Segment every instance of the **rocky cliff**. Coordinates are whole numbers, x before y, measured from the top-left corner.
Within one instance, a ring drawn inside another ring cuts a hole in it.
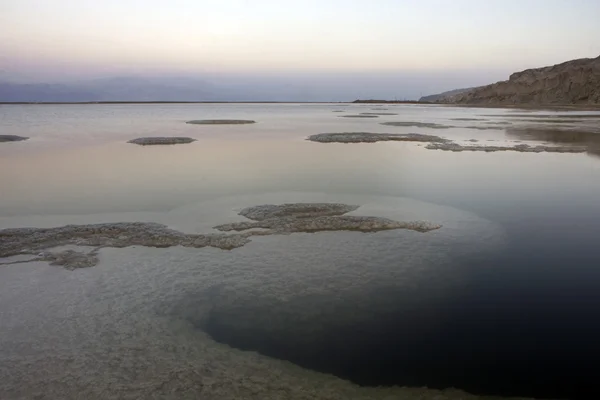
[[[470,88],[466,88],[456,89],[440,93],[421,97],[418,102],[438,102],[443,99],[463,93],[469,91],[476,89],[476,87],[472,87]]]
[[[583,105],[600,104],[600,57],[592,59],[578,59],[547,67],[526,70],[512,74],[507,81],[503,81],[473,89],[468,91],[443,97],[436,101],[444,103],[481,104],[497,105],[522,104],[579,104]]]

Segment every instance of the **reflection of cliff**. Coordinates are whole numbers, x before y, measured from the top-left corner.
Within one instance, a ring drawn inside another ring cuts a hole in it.
[[[569,130],[546,127],[511,127],[506,129],[507,136],[517,139],[531,141],[547,142],[557,144],[569,144],[587,147],[588,154],[600,157],[600,134],[594,132],[579,130]]]
[[[585,145],[593,143],[600,143],[600,134],[587,131],[566,130],[548,127],[510,127],[505,129],[508,136],[524,140],[529,140],[565,144],[563,143],[568,143],[581,145]]]
[[[597,143],[588,147],[587,154],[600,158],[600,143]]]

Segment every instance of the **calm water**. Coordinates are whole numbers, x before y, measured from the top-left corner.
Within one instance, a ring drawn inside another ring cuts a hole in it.
[[[0,398],[281,398],[309,398],[316,393],[326,398],[412,398],[400,389],[374,386],[454,387],[476,394],[554,398],[596,398],[600,328],[600,158],[596,149],[600,118],[574,118],[574,123],[535,122],[551,112],[438,107],[314,104],[228,105],[110,105],[0,106],[0,133],[32,137],[29,141],[0,144],[0,228],[126,221],[156,221],[185,232],[203,232],[235,218],[239,208],[266,203],[328,201],[362,205],[357,215],[379,215],[401,220],[421,219],[444,225],[441,230],[424,234],[401,230],[368,234],[345,232],[260,237],[237,250],[167,248],[102,249],[99,266],[71,272],[39,262],[0,266]],[[590,145],[590,152],[581,154],[445,152],[428,150],[416,143],[322,144],[303,140],[316,132],[431,133],[466,144],[472,138],[483,144],[552,143]],[[144,147],[125,143],[140,136],[189,136],[199,140],[189,145]],[[196,126],[183,123],[189,119],[254,119],[257,124],[237,126]],[[432,122],[455,127],[447,129],[382,126],[387,121]],[[339,117],[362,112],[390,112],[399,114],[366,119]]]

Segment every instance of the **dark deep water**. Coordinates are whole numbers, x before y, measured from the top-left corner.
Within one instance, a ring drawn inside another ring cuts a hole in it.
[[[233,332],[219,322],[219,316],[210,319],[205,328],[216,340],[244,349],[291,361],[305,367],[332,374],[365,386],[393,385],[438,388],[457,387],[476,394],[549,398],[589,399],[599,397],[598,379],[600,352],[600,247],[600,205],[592,201],[586,203],[573,199],[574,208],[566,201],[530,209],[523,208],[523,214],[499,207],[492,210],[479,209],[479,214],[501,223],[506,230],[507,244],[501,253],[453,260],[454,267],[468,276],[468,282],[457,291],[414,304],[401,293],[390,291],[381,294],[398,298],[399,309],[380,310],[374,302],[372,319],[366,323],[334,325],[316,340],[305,343],[293,336],[270,336],[258,326]]]

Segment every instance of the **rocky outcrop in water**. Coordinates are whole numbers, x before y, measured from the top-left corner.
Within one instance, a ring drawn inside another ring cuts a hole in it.
[[[137,223],[113,223],[86,225],[70,225],[54,228],[21,228],[0,230],[0,257],[6,257],[21,254],[35,254],[42,250],[54,247],[69,245],[101,247],[114,247],[119,248],[137,245],[149,247],[170,247],[180,245],[186,247],[205,247],[209,246],[224,249],[231,249],[243,246],[248,241],[246,236],[217,234],[187,234],[170,229],[161,224],[136,222]]]
[[[453,126],[434,123],[424,122],[399,121],[398,121],[394,121],[390,122],[384,122],[380,124],[388,126],[405,127],[418,127],[422,128],[441,129],[446,129],[453,128]]]
[[[467,126],[461,126],[445,125],[436,123],[424,122],[416,122],[394,121],[389,122],[385,122],[380,124],[388,126],[405,127],[414,127],[436,129],[445,129],[456,128],[463,129],[486,130],[498,130],[502,128],[494,126],[473,125]]]
[[[366,113],[361,113],[361,115],[370,115],[383,116],[398,115],[397,113],[383,112],[364,112]]]
[[[0,135],[0,143],[3,142],[8,142],[23,141],[28,139],[28,137],[24,137],[15,135]]]
[[[252,221],[226,224],[214,227],[220,231],[248,231],[242,233],[224,234],[220,233],[198,234],[188,234],[170,229],[163,225],[155,223],[113,223],[89,225],[71,225],[55,228],[23,228],[0,230],[0,258],[28,254],[37,255],[37,261],[48,261],[56,265],[62,265],[69,269],[89,267],[97,263],[97,250],[103,247],[121,248],[138,245],[139,246],[163,248],[177,246],[196,248],[213,247],[225,250],[231,250],[243,246],[249,242],[251,236],[277,235],[301,232],[310,233],[332,231],[378,232],[386,230],[405,229],[423,232],[438,229],[442,226],[422,221],[394,221],[386,218],[362,216],[349,216],[344,214],[357,210],[359,206],[331,203],[292,203],[292,204],[256,206],[244,209],[239,213]],[[46,251],[61,246],[92,246],[92,251],[86,253],[74,250]]]
[[[213,120],[193,120],[185,122],[188,124],[213,125],[232,125],[249,124],[253,124],[257,122],[253,120],[245,120],[223,119],[215,119]]]
[[[349,216],[344,214],[357,210],[360,206],[335,203],[293,203],[280,205],[264,205],[252,207],[241,210],[239,214],[254,221],[250,222],[238,222],[216,226],[215,229],[222,231],[246,231],[258,228],[268,231],[257,231],[263,234],[285,234],[299,232],[349,231],[370,232],[399,229],[407,229],[422,232],[426,232],[440,228],[441,226],[422,221],[401,222],[379,217]]]
[[[358,99],[354,101],[351,103],[360,104],[416,104],[420,103],[418,101],[410,100],[390,100],[370,99]]]
[[[223,231],[244,231],[259,228],[268,230],[266,234],[305,232],[308,233],[330,231],[343,231],[376,232],[385,230],[402,229],[407,229],[422,232],[426,232],[440,228],[440,226],[421,221],[403,222],[399,222],[384,218],[376,217],[346,216],[337,216],[299,217],[292,216],[284,218],[275,218],[252,222],[241,222],[221,225],[214,228]]]
[[[412,133],[408,134],[384,134],[364,132],[347,132],[345,133],[324,133],[312,135],[306,139],[310,141],[322,143],[372,143],[380,141],[401,141],[424,142],[444,142],[448,140],[437,136]]]
[[[431,150],[438,150],[458,152],[466,151],[479,152],[487,152],[510,151],[529,153],[583,153],[591,151],[588,147],[578,146],[546,146],[544,145],[532,146],[525,144],[521,144],[514,146],[476,146],[474,145],[464,146],[460,144],[437,136],[416,134],[381,134],[362,132],[356,132],[354,133],[326,133],[309,136],[306,140],[322,143],[372,143],[380,141],[402,141],[425,142],[429,143],[425,148]],[[470,139],[469,142],[477,142],[477,139]],[[261,227],[259,224],[253,227]]]
[[[508,151],[512,151],[528,153],[540,153],[544,152],[553,153],[583,153],[587,151],[587,147],[557,146],[545,146],[541,145],[537,146],[530,146],[526,144],[521,144],[514,146],[465,146],[452,142],[448,142],[446,143],[431,143],[425,147],[431,150],[440,150],[457,152],[468,151],[487,152]]]
[[[339,116],[342,118],[378,118],[378,115],[366,115],[358,114],[356,115],[347,115]]]
[[[512,74],[507,81],[503,81],[459,93],[440,97],[435,101],[443,103],[475,104],[498,105],[525,104],[541,105],[562,104],[592,105],[600,103],[600,57],[592,59],[588,58],[574,60],[551,66],[526,70]]]
[[[290,203],[279,205],[262,205],[245,208],[238,214],[255,221],[263,221],[268,219],[288,217],[304,218],[326,216],[336,216],[343,215],[356,210],[360,207],[356,205],[347,205],[339,203]]]
[[[197,140],[192,138],[186,137],[141,137],[143,138],[138,138],[128,141],[128,143],[136,144],[144,146],[149,145],[164,145],[185,144],[193,142]]]

